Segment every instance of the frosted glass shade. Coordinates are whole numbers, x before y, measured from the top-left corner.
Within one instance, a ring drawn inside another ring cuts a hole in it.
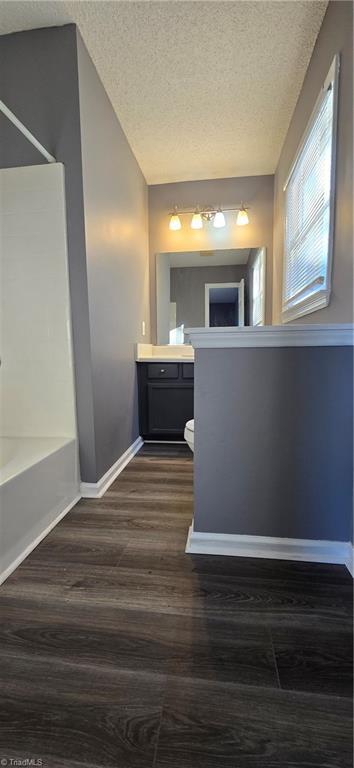
[[[238,211],[238,212],[236,220],[236,224],[239,226],[243,226],[249,224],[249,218],[246,209],[242,209]]]
[[[202,217],[200,213],[199,212],[195,212],[192,218],[191,224],[191,228],[194,229],[202,229],[203,225]]]
[[[213,225],[216,228],[220,228],[224,227],[226,223],[224,213],[220,210],[218,211],[217,211],[214,218]]]
[[[176,231],[181,229],[181,222],[180,217],[176,214],[172,214],[170,220],[169,225],[169,229],[173,231]]]

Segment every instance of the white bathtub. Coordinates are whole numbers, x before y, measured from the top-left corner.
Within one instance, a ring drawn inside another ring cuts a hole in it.
[[[66,438],[0,438],[0,584],[5,579],[79,499],[79,477],[76,439]]]

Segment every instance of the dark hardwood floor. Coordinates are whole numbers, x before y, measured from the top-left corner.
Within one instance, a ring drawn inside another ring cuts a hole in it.
[[[350,577],[344,567],[250,559],[184,555],[184,547],[192,513],[192,458],[185,447],[145,446],[100,500],[82,500],[0,588],[0,658],[2,689],[0,705],[0,766],[12,760],[41,760],[44,768],[312,768],[352,768],[351,670],[352,666],[352,593]]]

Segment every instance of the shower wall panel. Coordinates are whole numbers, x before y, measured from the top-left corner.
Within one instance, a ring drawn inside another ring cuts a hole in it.
[[[62,164],[53,164],[0,170],[0,256],[1,330],[0,346],[2,362],[0,372],[1,423],[0,434],[7,437],[76,437],[75,410],[67,256],[64,180],[64,168]]]

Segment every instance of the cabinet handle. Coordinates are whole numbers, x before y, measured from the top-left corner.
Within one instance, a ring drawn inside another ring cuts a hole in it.
[[[161,369],[160,372],[161,373],[165,373],[165,369]]]

